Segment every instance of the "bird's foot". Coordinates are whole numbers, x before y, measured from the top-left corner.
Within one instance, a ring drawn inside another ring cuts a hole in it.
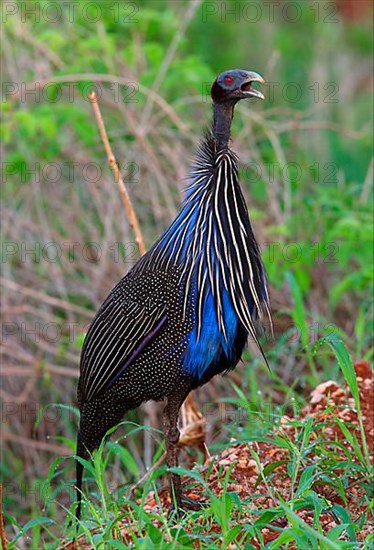
[[[197,511],[204,507],[206,504],[203,500],[197,499],[193,499],[184,495],[182,497],[182,507],[188,510],[190,510]]]
[[[179,519],[183,517],[188,511],[198,511],[206,505],[206,502],[196,499],[192,499],[182,494],[180,501],[176,506],[173,503],[170,507],[169,512],[169,518],[173,520]]]

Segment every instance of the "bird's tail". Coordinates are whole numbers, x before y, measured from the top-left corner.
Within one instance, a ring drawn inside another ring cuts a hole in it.
[[[100,417],[96,409],[91,408],[87,417],[87,409],[81,410],[80,427],[77,434],[76,459],[76,488],[77,506],[75,514],[77,522],[77,527],[81,516],[82,502],[82,487],[84,467],[83,461],[89,460],[94,450],[99,447],[102,440],[106,435],[109,429],[121,421],[122,415],[112,416],[105,418]],[[88,422],[92,417],[95,421]]]
[[[78,460],[76,460],[76,484],[77,506],[75,514],[77,522],[79,521],[81,516],[82,494],[82,487],[83,473],[84,467],[82,463]],[[78,432],[77,437],[77,446],[76,455],[81,458],[86,459],[88,458],[88,454],[87,450],[83,444],[81,435],[79,430]]]

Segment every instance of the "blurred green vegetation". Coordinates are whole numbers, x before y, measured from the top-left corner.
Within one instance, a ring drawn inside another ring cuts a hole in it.
[[[126,245],[134,240],[124,215],[88,101],[88,92],[95,83],[110,140],[123,172],[149,247],[174,216],[195,147],[210,121],[209,88],[216,75],[226,69],[241,67],[258,71],[266,78],[265,102],[238,106],[233,126],[233,146],[241,159],[241,181],[262,249],[271,288],[276,340],[264,343],[275,375],[271,381],[262,363],[247,352],[244,365],[233,374],[233,388],[217,380],[199,396],[201,403],[227,400],[263,413],[264,403],[273,402],[279,414],[304,403],[310,388],[320,381],[341,376],[336,359],[325,349],[314,352],[313,343],[330,332],[338,333],[355,359],[372,358],[372,94],[372,33],[369,16],[356,21],[344,20],[333,2],[298,1],[286,12],[287,2],[277,2],[272,13],[267,2],[205,2],[197,3],[150,0],[126,3],[107,1],[82,2],[68,12],[67,1],[53,10],[48,0],[7,3],[10,11],[4,21],[2,122],[3,161],[3,240],[17,252],[3,256],[3,278],[17,282],[16,290],[5,283],[6,321],[23,326],[55,322],[62,336],[54,343],[43,334],[39,339],[17,333],[6,339],[5,403],[26,390],[26,402],[36,403],[39,409],[47,403],[75,403],[76,372],[85,326],[109,290],[133,262],[126,257]],[[20,418],[22,400],[7,430],[15,435],[4,452],[3,479],[21,485],[26,475],[32,484],[44,479],[59,444],[73,452],[76,418],[64,410],[53,424]],[[48,529],[40,540],[41,498],[25,498],[21,491],[5,491],[6,505],[21,525],[33,517],[34,548],[49,538]],[[126,485],[151,465],[141,460],[145,442],[137,432],[129,446],[135,462],[130,470],[112,476]],[[218,418],[213,421],[217,435],[211,443],[215,450],[225,444],[222,434],[245,439],[255,426],[227,425]],[[76,255],[64,253],[51,263],[40,251],[47,243],[78,243]],[[63,506],[70,506],[71,494],[59,489],[54,503],[49,502],[46,513],[55,521],[64,516]],[[103,253],[99,259],[87,260],[81,250],[90,242],[100,243]],[[72,463],[54,477],[71,482]],[[125,249],[116,260],[111,247],[124,241]],[[272,423],[266,418],[254,428],[264,434]],[[55,443],[53,448],[30,447],[30,441]],[[90,177],[89,163],[100,167],[100,178]],[[152,438],[151,461],[160,451],[159,444]],[[22,253],[22,245],[37,251],[34,255]],[[13,375],[22,366],[29,375]],[[8,530],[13,536],[19,531],[16,525]],[[144,418],[141,413],[134,414],[135,421]],[[71,370],[59,375],[58,367]]]

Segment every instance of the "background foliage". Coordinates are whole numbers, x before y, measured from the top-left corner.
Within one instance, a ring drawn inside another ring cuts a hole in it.
[[[64,506],[70,506],[73,459],[64,462],[51,483],[44,484],[54,457],[73,453],[76,422],[74,410],[79,351],[87,324],[107,293],[138,256],[106,159],[87,97],[95,84],[112,145],[136,208],[148,247],[175,216],[194,149],[210,119],[209,85],[222,70],[239,67],[257,70],[266,78],[266,101],[239,105],[233,125],[233,145],[241,160],[241,180],[270,281],[276,340],[264,342],[275,377],[271,379],[260,360],[248,354],[229,380],[216,380],[198,393],[198,400],[209,414],[209,444],[213,452],[229,438],[267,432],[270,422],[233,422],[221,412],[225,397],[235,406],[261,412],[269,403],[279,414],[303,403],[311,387],[319,381],[340,377],[338,365],[325,348],[315,355],[311,347],[319,337],[333,333],[340,335],[354,358],[371,359],[372,213],[372,99],[370,10],[365,2],[284,2],[272,3],[234,2],[230,13],[222,2],[148,1],[123,3],[108,1],[82,2],[68,12],[68,2],[54,9],[49,1],[3,2],[3,164],[2,169],[3,271],[3,438],[6,443],[2,464],[6,510],[18,521],[8,528],[12,538],[27,521],[44,515],[55,521],[65,517]],[[129,469],[124,472],[118,455],[107,475],[112,486],[133,481],[150,466],[160,452],[159,433],[146,430],[131,434],[123,451]],[[17,541],[26,545],[53,536],[34,526]],[[141,411],[130,418],[158,428],[158,417]]]

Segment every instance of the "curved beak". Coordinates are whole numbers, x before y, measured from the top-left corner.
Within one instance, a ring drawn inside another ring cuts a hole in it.
[[[240,88],[241,92],[246,96],[251,97],[256,97],[260,99],[264,100],[265,98],[264,94],[258,90],[254,89],[252,86],[253,82],[259,82],[262,84],[265,82],[262,76],[255,72],[247,71],[245,80]]]

